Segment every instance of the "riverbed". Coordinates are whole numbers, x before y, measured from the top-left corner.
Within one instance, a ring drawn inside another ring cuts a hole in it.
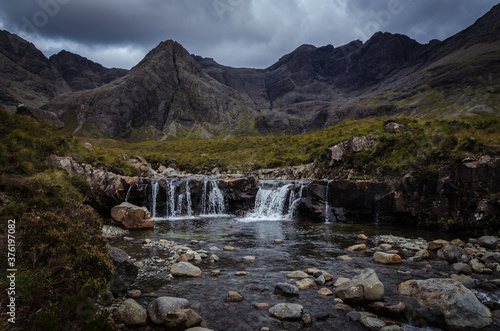
[[[194,264],[203,270],[202,277],[168,279],[168,272],[153,271],[138,278],[131,288],[142,290],[143,295],[137,301],[145,307],[156,297],[165,296],[181,297],[189,300],[192,308],[201,315],[205,327],[215,330],[260,330],[263,326],[275,330],[366,330],[357,322],[350,321],[344,313],[333,308],[335,295],[326,296],[316,293],[323,286],[334,292],[333,282],[340,277],[352,278],[365,268],[373,268],[385,287],[385,305],[396,305],[403,299],[397,292],[397,285],[411,279],[448,278],[453,272],[448,263],[434,256],[429,260],[410,262],[408,258],[415,255],[415,250],[404,249],[396,242],[391,243],[405,261],[400,265],[385,265],[374,263],[371,258],[386,238],[381,236],[392,235],[396,238],[406,238],[408,242],[422,243],[436,239],[452,240],[457,237],[411,228],[367,224],[363,225],[328,223],[309,223],[275,219],[238,218],[233,216],[217,216],[162,219],[156,219],[155,229],[137,231],[111,241],[111,245],[121,248],[137,261],[151,260],[166,261],[173,258],[168,250],[145,247],[144,242],[149,239],[153,242],[164,240],[188,247],[194,251],[201,250],[219,257],[219,262],[210,262],[207,257]],[[332,275],[334,280],[324,285],[301,291],[299,297],[285,298],[274,294],[275,284],[279,282],[294,284],[295,280],[287,278],[287,273],[308,268],[318,268]],[[301,321],[283,321],[270,316],[268,309],[256,309],[254,303],[267,303],[271,307],[281,302],[298,303],[304,307],[304,311],[313,317],[313,325],[307,329]],[[245,298],[240,302],[227,302],[228,291],[237,291]],[[346,248],[359,243],[366,244],[367,250],[351,251]],[[498,300],[498,292],[487,293],[487,300]],[[354,260],[343,261],[336,258],[347,255]],[[401,320],[406,330],[412,330],[407,321]],[[366,234],[367,240],[357,239],[360,233]],[[220,270],[220,276],[211,276],[213,270]],[[141,330],[157,330],[151,324]],[[494,275],[475,275],[479,277],[499,278]],[[235,251],[224,251],[225,246],[234,247]],[[490,330],[500,327],[497,320]],[[242,271],[247,274],[240,276],[235,274]],[[363,311],[365,307],[353,307]],[[459,238],[466,242],[468,238]]]

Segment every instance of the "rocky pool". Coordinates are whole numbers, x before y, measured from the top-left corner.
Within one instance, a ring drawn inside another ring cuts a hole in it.
[[[419,251],[428,248],[429,242],[436,239],[453,240],[457,237],[417,229],[369,224],[365,225],[296,222],[280,219],[239,218],[232,216],[197,217],[156,219],[154,229],[134,231],[110,240],[110,244],[125,251],[139,268],[139,275],[129,289],[140,289],[141,295],[134,299],[145,308],[152,300],[163,296],[186,298],[192,307],[203,319],[202,326],[214,330],[275,330],[366,330],[366,326],[353,313],[335,301],[335,282],[341,277],[352,279],[364,269],[372,268],[384,286],[384,306],[395,306],[404,300],[404,296],[398,293],[398,285],[409,280],[421,280],[435,278],[448,278],[457,272],[450,263],[431,251],[428,259],[410,259]],[[493,323],[487,330],[500,329],[498,314],[500,292],[495,281],[500,275],[494,262],[489,265],[484,261],[486,271],[471,274],[476,283],[474,291],[493,313]],[[326,282],[311,274],[312,287],[299,290],[299,296],[289,297],[274,293],[277,282],[295,285],[298,280],[287,277],[291,272],[316,268],[334,277]],[[303,314],[310,314],[312,325],[300,320],[284,320],[271,316],[268,309],[280,303],[296,303],[303,306]],[[196,254],[190,262],[202,270],[201,277],[172,277],[170,273],[171,266],[180,255],[191,251]],[[374,262],[372,257],[376,251],[390,251],[401,256],[404,262],[397,264],[384,264]],[[405,316],[379,316],[388,325],[395,322],[407,330],[417,330]],[[365,304],[350,304],[356,313],[377,309]],[[146,326],[129,328],[134,330],[161,330],[166,327],[149,324]],[[237,291],[244,299],[233,302],[228,300],[228,291]],[[329,289],[333,295],[318,294],[319,289]],[[469,238],[460,238],[466,245]],[[365,249],[352,245],[366,245]],[[122,325],[124,330],[130,327]]]

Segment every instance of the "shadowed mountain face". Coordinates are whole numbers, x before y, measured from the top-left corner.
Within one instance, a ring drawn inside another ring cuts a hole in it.
[[[74,134],[143,139],[188,138],[223,138],[240,135],[301,133],[330,126],[347,117],[355,118],[402,113],[413,116],[450,116],[474,110],[498,111],[498,93],[500,89],[500,5],[497,5],[472,26],[442,42],[436,41],[423,45],[403,35],[378,32],[366,42],[355,41],[340,47],[302,45],[266,69],[231,68],[221,65],[210,59],[191,55],[178,43],[171,41],[162,42],[131,70],[107,69],[82,57],[64,51],[47,59],[34,46],[7,32],[0,33],[0,60],[7,65],[2,66],[0,97],[3,104],[23,102],[30,97],[45,109],[56,113],[66,124],[65,130]]]

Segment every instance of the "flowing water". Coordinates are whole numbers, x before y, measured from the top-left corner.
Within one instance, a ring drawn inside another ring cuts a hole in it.
[[[160,272],[138,278],[132,288],[140,289],[144,295],[137,301],[145,307],[155,298],[161,296],[183,297],[189,300],[192,308],[202,316],[205,326],[214,330],[258,330],[262,327],[268,327],[273,330],[365,330],[359,323],[348,320],[345,313],[333,309],[335,296],[322,296],[317,293],[321,286],[300,291],[300,296],[295,298],[283,298],[272,293],[277,282],[296,283],[285,276],[291,272],[308,268],[317,268],[332,274],[335,280],[339,277],[352,278],[365,268],[373,268],[385,287],[385,305],[397,305],[402,299],[397,292],[397,286],[406,280],[449,277],[453,272],[447,262],[434,258],[429,261],[413,262],[406,260],[400,265],[384,265],[372,263],[372,255],[380,242],[375,242],[376,236],[389,234],[412,239],[455,239],[453,237],[411,228],[392,227],[373,224],[358,225],[350,224],[294,222],[292,217],[297,204],[301,200],[304,183],[283,181],[260,181],[253,211],[242,217],[224,215],[226,211],[224,197],[215,179],[206,178],[201,181],[202,189],[200,216],[194,216],[189,183],[177,185],[170,180],[162,184],[166,193],[166,205],[156,220],[155,229],[131,232],[128,236],[134,238],[118,238],[111,241],[111,245],[121,248],[137,261],[151,259],[167,260],[171,256],[168,251],[142,246],[146,240],[158,241],[164,239],[194,250],[206,250],[208,255],[215,254],[221,259],[216,263],[205,259],[195,263],[203,272],[201,277],[168,279],[168,274]],[[267,303],[270,307],[282,302],[299,303],[313,318],[312,328],[305,328],[301,321],[281,321],[270,316],[267,309],[256,309],[254,303]],[[152,181],[150,201],[155,216],[157,207],[158,181]],[[226,302],[228,291],[237,291],[245,298],[240,302]],[[366,243],[368,250],[360,252],[349,251],[345,248],[357,243]],[[413,256],[416,252],[399,249],[399,254],[404,258]],[[164,328],[149,325],[135,330],[160,330]],[[355,258],[351,261],[341,261],[336,258],[342,254]],[[362,232],[369,238],[366,242],[356,237]],[[236,251],[224,251],[223,246],[233,246]],[[210,276],[212,270],[220,270],[220,276]],[[324,285],[334,292],[333,281]],[[247,272],[245,276],[235,276],[238,271]],[[249,256],[256,257],[252,262],[244,258]],[[283,243],[276,243],[274,239],[282,239]],[[408,330],[416,329],[407,325]],[[215,247],[220,250],[209,250]]]

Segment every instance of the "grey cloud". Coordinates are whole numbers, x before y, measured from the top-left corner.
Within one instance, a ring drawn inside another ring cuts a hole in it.
[[[413,0],[272,0],[84,0],[18,0],[0,2],[0,26],[33,42],[48,55],[58,51],[58,47],[65,48],[108,66],[130,67],[136,64],[144,54],[165,39],[173,39],[179,42],[190,52],[206,57],[212,57],[221,64],[235,66],[266,67],[272,64],[282,56],[305,43],[321,46],[328,44],[339,46],[356,39],[366,40],[377,30],[406,34],[422,43],[434,38],[443,39],[465,28],[489,10],[497,2],[492,0],[469,1],[465,0]]]

